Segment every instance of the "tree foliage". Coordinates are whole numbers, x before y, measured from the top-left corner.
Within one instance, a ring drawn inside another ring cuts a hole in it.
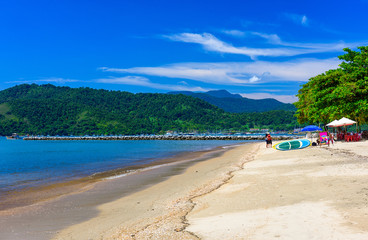
[[[0,92],[0,135],[10,135],[13,131],[21,134],[48,135],[80,135],[137,134],[142,134],[164,133],[168,130],[182,132],[201,131],[199,132],[227,130],[245,131],[254,126],[271,127],[275,129],[291,129],[295,126],[296,120],[293,116],[293,112],[280,110],[262,113],[247,113],[241,114],[229,113],[200,99],[189,96],[177,95],[142,93],[135,94],[127,92],[118,91],[98,90],[87,88],[56,87],[52,85],[23,84],[4,90]]]
[[[302,86],[297,95],[299,99],[295,104],[297,108],[296,115],[299,123],[327,123],[339,118],[346,117],[353,119],[361,124],[367,122],[368,118],[368,67],[368,47],[358,47],[359,51],[354,51],[348,48],[343,49],[346,53],[338,58],[343,61],[337,69],[333,69],[309,79],[307,83]]]

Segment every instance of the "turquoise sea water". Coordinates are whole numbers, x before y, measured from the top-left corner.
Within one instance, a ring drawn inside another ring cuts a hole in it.
[[[231,145],[246,142],[248,141],[180,141],[158,140],[114,141],[41,141],[7,140],[4,138],[0,138],[0,192],[16,190],[57,182],[65,181],[91,175],[95,173],[136,165],[140,165],[161,159],[171,157],[180,153],[207,150],[220,146]]]

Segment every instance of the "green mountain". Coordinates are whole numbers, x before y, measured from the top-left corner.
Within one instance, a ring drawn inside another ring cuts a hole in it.
[[[269,126],[275,129],[279,128],[286,129],[295,126],[294,113],[289,111],[273,111],[265,113],[243,114],[229,113],[203,100],[189,96],[179,95],[140,93],[136,94],[119,91],[99,90],[88,88],[57,87],[50,84],[44,85],[24,84],[0,91],[0,135],[8,135],[14,132],[23,134],[62,135],[139,134],[163,133],[169,130],[186,132],[195,131],[216,131],[221,129],[246,131],[249,127],[260,126]]]
[[[169,94],[181,94],[191,96],[202,99],[209,103],[214,105],[228,112],[238,113],[251,112],[263,112],[275,110],[285,110],[296,111],[295,105],[291,104],[287,104],[270,98],[257,100],[253,99],[245,98],[238,94],[232,94],[225,90],[218,90],[214,91],[210,91],[203,93],[198,93],[187,91],[183,91],[169,92]]]

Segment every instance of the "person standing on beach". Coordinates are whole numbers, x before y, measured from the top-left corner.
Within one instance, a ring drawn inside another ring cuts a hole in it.
[[[328,132],[328,146],[330,146],[330,141],[333,145],[334,143],[334,137],[332,133]]]
[[[270,134],[269,133],[266,137],[266,148],[267,148],[271,147],[272,149],[272,138]]]

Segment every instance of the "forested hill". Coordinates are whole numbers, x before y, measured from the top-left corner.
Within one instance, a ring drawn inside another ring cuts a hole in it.
[[[177,95],[142,93],[136,94],[119,91],[98,90],[89,88],[80,88],[58,87],[51,85],[24,84],[0,91],[0,135],[8,135],[14,132],[22,134],[64,135],[105,134],[138,134],[163,133],[169,130],[188,132],[192,131],[237,130],[246,131],[249,127],[262,126],[267,126],[275,128],[292,128],[295,124],[294,113],[289,111],[277,111],[254,114],[236,114],[228,113],[223,110],[200,99],[182,95]]]
[[[238,94],[232,94],[224,90],[218,90],[216,91],[210,91],[203,93],[198,93],[187,91],[183,91],[169,92],[169,94],[182,94],[199,98],[224,110],[228,112],[238,113],[249,112],[262,112],[276,110],[285,110],[296,111],[295,105],[283,103],[274,99],[269,98],[265,99],[260,99],[258,100],[245,98]]]

